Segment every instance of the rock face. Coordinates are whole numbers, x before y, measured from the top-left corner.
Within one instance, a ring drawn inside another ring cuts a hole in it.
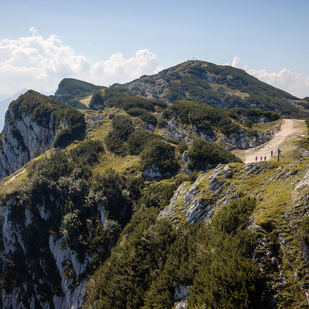
[[[194,126],[191,130],[184,125],[182,127],[176,120],[174,116],[168,123],[166,127],[160,130],[162,135],[167,138],[170,138],[179,141],[185,140],[189,144],[191,144],[195,138],[200,138],[210,142],[215,142],[218,140],[220,145],[226,149],[231,150],[237,148],[242,149],[246,149],[256,147],[270,140],[274,136],[274,132],[269,130],[264,132],[257,130],[247,130],[241,129],[237,132],[230,135],[231,136],[219,135],[218,137],[214,131],[208,132],[199,132]],[[268,119],[264,117],[250,117],[257,122],[268,122]]]
[[[54,128],[54,115],[52,114],[49,122],[44,127],[40,126],[33,120],[33,116],[29,113],[23,112],[21,119],[15,119],[13,111],[9,109],[6,115],[4,128],[2,134],[2,150],[0,154],[0,180],[11,174],[22,167],[28,162],[48,150],[53,142],[57,133]]]
[[[236,133],[232,133],[229,137],[223,137],[220,142],[225,144],[223,145],[222,145],[225,149],[230,150],[237,148],[242,149],[246,149],[256,147],[268,141],[274,136],[274,132],[272,131],[266,131],[265,133],[260,131],[255,131],[252,133],[249,131],[240,130]]]
[[[0,207],[1,230],[0,244],[1,242],[0,262],[5,265],[9,256],[18,253],[21,257],[29,275],[23,278],[24,281],[19,288],[17,283],[12,290],[2,289],[0,297],[0,307],[17,309],[22,308],[51,308],[60,309],[81,308],[82,302],[83,290],[87,279],[82,279],[77,282],[73,282],[73,278],[69,278],[64,275],[64,271],[66,267],[64,263],[69,260],[77,277],[83,273],[86,269],[87,264],[92,262],[92,257],[86,255],[82,264],[77,258],[77,254],[68,247],[64,248],[61,245],[64,239],[63,237],[57,239],[53,234],[49,235],[49,243],[43,255],[45,258],[40,261],[40,266],[33,270],[31,266],[32,261],[26,260],[27,251],[25,241],[25,234],[27,234],[27,229],[31,229],[33,224],[33,219],[36,214],[29,210],[26,215],[25,222],[25,227],[22,231],[19,225],[16,225],[14,220],[12,220],[13,212],[16,205],[16,198],[11,198],[6,204]],[[40,220],[47,221],[49,218],[49,212],[45,210],[44,205],[37,205],[37,210],[40,215]],[[55,295],[45,295],[46,287],[51,288]],[[63,292],[55,291],[60,288]],[[6,264],[4,272],[8,269]]]
[[[212,217],[216,210],[216,207],[227,204],[234,199],[238,198],[238,194],[234,186],[234,184],[230,179],[233,173],[228,164],[224,166],[220,164],[213,170],[211,174],[201,172],[195,182],[191,184],[187,182],[183,182],[177,190],[170,202],[169,206],[164,209],[159,215],[159,218],[164,218],[176,223],[185,222],[190,224],[201,221],[208,221]]]

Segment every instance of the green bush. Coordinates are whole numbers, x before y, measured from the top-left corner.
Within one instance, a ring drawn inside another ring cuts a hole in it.
[[[118,98],[126,97],[127,96],[123,93],[113,88],[109,88],[105,89],[101,89],[95,92],[91,99],[89,106],[89,108],[95,109],[99,108],[99,107],[103,109],[114,100]]]
[[[245,119],[242,121],[242,125],[251,129],[253,124],[253,122],[247,119]]]
[[[185,141],[181,141],[178,145],[179,152],[182,153],[186,150],[187,150],[188,147],[186,142]]]
[[[115,115],[112,119],[112,124],[113,130],[109,132],[106,138],[105,139],[105,143],[109,150],[114,153],[118,155],[126,155],[127,151],[127,147],[125,143],[129,137],[135,130],[131,121],[127,116],[121,115]]]
[[[258,137],[258,130],[249,130],[248,129],[247,134],[251,136],[255,136]]]
[[[164,118],[170,119],[173,117],[178,117],[178,120],[183,124],[191,124],[199,130],[207,131],[211,131],[213,127],[217,127],[226,135],[230,135],[230,134],[238,131],[239,125],[234,123],[230,118],[229,111],[222,109],[218,108],[214,108],[205,104],[191,101],[176,101],[163,112]]]
[[[157,123],[158,128],[161,128],[159,129],[166,127],[167,124],[168,126],[168,121],[165,119],[159,119],[158,124]]]
[[[138,108],[134,107],[136,108],[131,108],[126,112],[132,116],[136,117],[139,116],[141,120],[142,120],[147,123],[151,124],[154,126],[158,125],[157,124],[157,120],[156,117],[147,111],[146,109],[142,108]]]
[[[189,164],[189,169],[206,169],[208,164],[213,165],[221,163],[225,163],[232,162],[233,158],[233,154],[217,144],[200,139],[194,139],[193,144],[188,152],[188,157],[192,160]],[[239,158],[235,156],[234,159],[235,162],[242,162]]]
[[[108,104],[110,107],[114,107],[121,108],[127,111],[132,108],[142,108],[148,111],[154,112],[155,111],[155,107],[157,104],[157,102],[152,100],[145,99],[140,97],[130,96],[131,97],[126,97],[113,100],[112,102]]]
[[[144,149],[141,156],[141,161],[140,166],[143,171],[147,166],[151,166],[152,164],[157,163],[159,170],[162,174],[172,173],[177,169],[178,165],[177,159],[175,157],[175,150],[172,146],[167,143],[162,141],[155,140],[151,143],[148,143]]]
[[[162,140],[161,136],[147,132],[148,131],[135,131],[129,136],[128,141],[128,147],[131,154],[135,154],[136,155],[141,153],[146,145],[146,144],[151,143],[155,140]]]
[[[98,162],[100,153],[104,153],[104,148],[102,142],[98,141],[90,140],[89,141],[85,141],[80,144],[76,147],[71,150],[70,154],[75,163],[76,163],[81,166],[84,166],[88,164],[92,165],[97,162]]]

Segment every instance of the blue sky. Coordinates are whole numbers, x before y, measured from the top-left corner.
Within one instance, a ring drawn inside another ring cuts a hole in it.
[[[1,4],[0,23],[0,94],[13,94],[24,88],[32,89],[43,92],[53,92],[63,77],[72,77],[106,86],[118,82],[126,82],[145,74],[151,74],[190,59],[195,58],[219,64],[228,64],[242,69],[262,80],[302,98],[309,95],[309,63],[308,58],[309,2],[305,0],[285,1],[272,0],[248,1],[237,0],[233,1],[194,1],[160,1],[97,1],[91,0],[85,1],[29,1],[11,0]]]

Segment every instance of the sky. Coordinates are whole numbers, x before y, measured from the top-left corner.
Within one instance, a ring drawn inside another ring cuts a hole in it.
[[[258,1],[228,0],[215,1],[201,0],[182,1],[168,0],[146,1],[148,0],[114,1],[79,0],[71,1],[11,0],[1,3],[0,20],[0,100],[25,88],[34,90],[47,94],[53,94],[62,78],[75,78],[103,86],[128,82],[145,74],[150,75],[193,58],[223,65],[229,65],[246,70],[250,74],[261,80],[301,98],[309,96],[309,35],[309,0],[262,0]]]

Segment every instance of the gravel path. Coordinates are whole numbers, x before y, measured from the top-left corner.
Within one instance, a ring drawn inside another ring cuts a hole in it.
[[[255,148],[251,148],[244,151],[245,157],[245,163],[255,162],[255,157],[258,156],[258,162],[260,161],[260,157],[262,157],[264,162],[265,155],[268,161],[271,155],[271,151],[273,150],[274,154],[272,155],[276,156],[278,152],[277,153],[278,147],[280,150],[280,145],[284,142],[288,140],[293,139],[303,133],[303,129],[296,125],[302,120],[290,119],[284,119],[280,130],[274,136],[271,140],[266,143]]]

